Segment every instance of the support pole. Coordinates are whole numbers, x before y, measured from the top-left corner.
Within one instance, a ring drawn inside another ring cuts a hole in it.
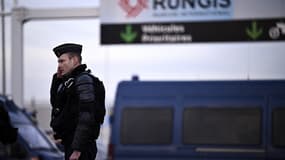
[[[6,48],[5,43],[5,14],[1,14],[1,24],[2,28],[1,26],[2,32],[2,77],[3,75],[2,80],[2,87],[3,95],[6,95],[6,58],[5,53],[6,55],[5,46]],[[5,5],[4,0],[1,0],[1,12],[4,13],[5,11]]]
[[[16,8],[12,10],[11,23],[12,30],[11,37],[12,42],[11,55],[11,81],[11,85],[12,97],[15,103],[21,106],[19,107],[22,107],[23,103],[23,75],[23,66],[24,68],[23,61],[23,24],[25,12],[25,9],[21,8]]]

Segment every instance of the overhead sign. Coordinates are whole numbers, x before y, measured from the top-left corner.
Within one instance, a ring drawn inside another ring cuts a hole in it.
[[[162,23],[124,24],[102,25],[101,29],[101,44],[117,44],[160,43],[184,43],[207,42],[233,42],[246,41],[250,42],[263,41],[278,41],[285,40],[285,19],[267,19],[263,20],[246,20],[224,21],[201,22],[177,23]]]
[[[235,0],[105,0],[102,1],[101,16],[101,44],[105,45],[114,44],[137,44],[141,43],[145,44],[154,43],[184,43],[207,42],[237,42],[246,41],[250,42],[263,41],[280,41],[285,39],[285,23],[284,19],[285,15],[281,16],[283,12],[276,9],[276,4],[273,5],[267,1],[255,0],[246,3]],[[264,14],[260,13],[258,9],[266,7],[271,12]],[[250,11],[246,10],[247,5],[256,5]],[[276,0],[275,2],[282,4],[281,1]]]

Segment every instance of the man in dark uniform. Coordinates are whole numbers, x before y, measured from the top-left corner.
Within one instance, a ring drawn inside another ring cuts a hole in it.
[[[52,107],[52,115],[50,124],[54,131],[54,138],[63,144],[65,152],[65,160],[75,160],[79,159],[82,160],[94,160],[97,152],[96,141],[95,141],[98,137],[100,129],[100,126],[103,122],[105,114],[105,91],[103,83],[97,78],[90,74],[90,70],[86,70],[87,66],[81,63],[82,56],[81,58],[82,45],[70,43],[66,43],[58,46],[53,49],[54,52],[58,58],[58,65],[57,72],[53,76],[50,92],[51,95],[50,100]]]
[[[11,123],[10,116],[9,118],[8,110],[7,112],[0,102],[0,142],[4,144],[9,144],[14,143],[17,139],[18,129],[13,127]]]

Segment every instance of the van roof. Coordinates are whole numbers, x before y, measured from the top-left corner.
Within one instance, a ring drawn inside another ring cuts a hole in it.
[[[280,93],[284,94],[285,90],[285,80],[220,80],[218,81],[122,81],[118,86],[116,96],[117,98],[127,96],[159,96],[188,95],[207,95],[207,93],[213,95],[213,93],[217,95],[222,94],[238,94],[242,92],[243,95],[254,93],[256,96],[259,90],[261,95],[274,93],[276,94]]]

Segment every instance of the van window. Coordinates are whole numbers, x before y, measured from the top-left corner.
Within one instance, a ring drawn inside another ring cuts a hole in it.
[[[241,107],[243,108],[223,107],[219,108],[199,107],[184,109],[183,120],[183,140],[184,144],[213,144],[246,145],[256,145],[261,143],[261,113],[260,109],[251,107],[249,108]]]
[[[122,114],[121,125],[121,129],[120,136],[122,144],[170,144],[172,140],[173,116],[173,112],[172,108],[168,107],[139,107],[130,107],[124,109]]]
[[[273,145],[279,147],[285,147],[285,108],[277,108],[273,110],[273,137],[272,135],[273,141]]]

